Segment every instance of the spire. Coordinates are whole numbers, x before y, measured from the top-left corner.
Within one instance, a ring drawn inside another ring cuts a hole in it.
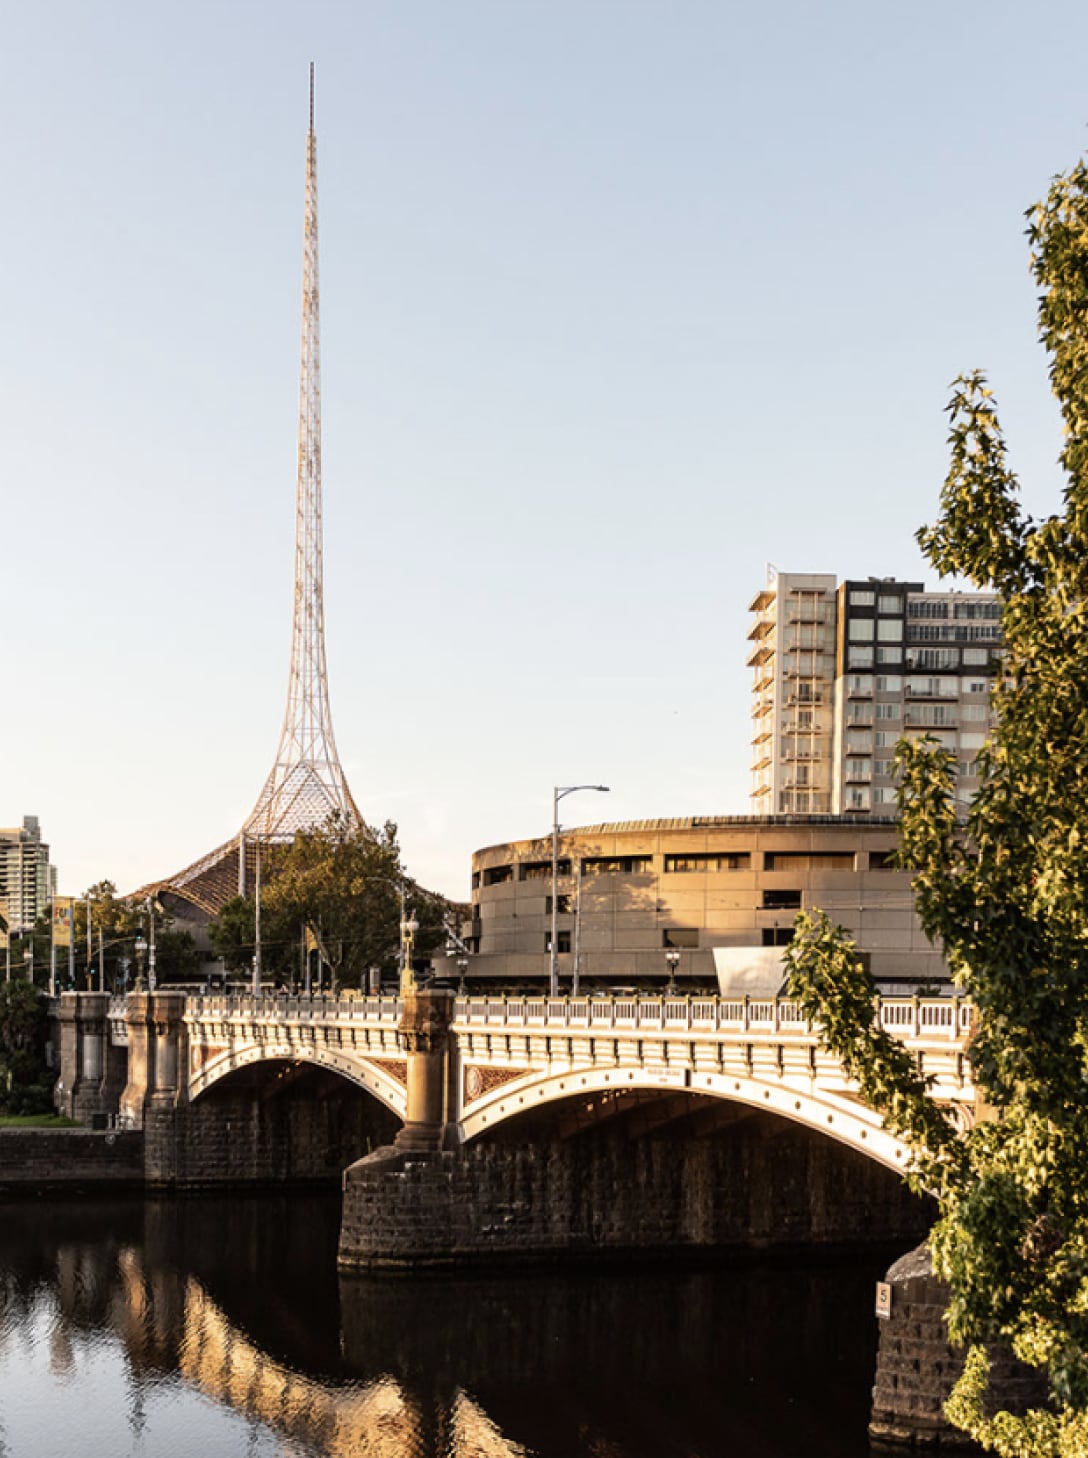
[[[300,392],[292,644],[287,703],[276,760],[257,802],[243,828],[243,835],[266,840],[289,839],[299,830],[318,826],[334,811],[355,823],[362,821],[340,766],[333,734],[327,687],[324,628],[322,544],[321,432],[316,138],[314,130],[314,65],[310,64],[310,118],[307,138],[303,269]]]

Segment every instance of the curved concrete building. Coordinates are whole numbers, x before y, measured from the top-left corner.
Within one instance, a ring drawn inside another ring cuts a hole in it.
[[[948,980],[943,956],[925,938],[915,914],[909,874],[890,865],[898,840],[895,822],[884,818],[784,815],[765,817],[708,816],[601,824],[562,831],[559,842],[558,941],[561,991],[570,991],[576,970],[581,987],[645,983],[664,987],[669,977],[719,984],[722,989],[764,995],[782,986],[781,948],[789,941],[797,911],[821,908],[854,934],[880,988],[904,994]],[[511,985],[548,978],[552,884],[551,838],[545,837],[490,846],[475,852],[472,864],[472,919],[467,928],[472,977]]]

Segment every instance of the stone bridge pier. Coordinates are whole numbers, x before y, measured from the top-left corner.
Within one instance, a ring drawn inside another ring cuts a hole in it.
[[[60,996],[58,1010],[59,1044],[59,1074],[54,1090],[54,1104],[59,1114],[89,1124],[99,1117],[110,1118],[118,1113],[120,1095],[125,1083],[126,1061],[124,1049],[115,1047],[110,1039],[109,1018],[110,995],[96,992],[69,992]]]

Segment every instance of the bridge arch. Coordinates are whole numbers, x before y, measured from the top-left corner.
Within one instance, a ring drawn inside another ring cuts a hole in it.
[[[325,1045],[307,1046],[285,1041],[281,1043],[262,1042],[229,1048],[212,1056],[190,1077],[188,1087],[189,1102],[193,1103],[235,1071],[260,1064],[277,1062],[325,1069],[340,1076],[370,1094],[392,1113],[403,1121],[406,1111],[406,1090],[404,1085],[374,1061],[363,1057],[348,1057]]]
[[[466,1144],[535,1109],[597,1093],[649,1091],[698,1094],[774,1114],[835,1140],[890,1170],[901,1174],[909,1162],[908,1146],[885,1130],[878,1115],[845,1092],[810,1089],[742,1074],[685,1070],[660,1070],[620,1066],[609,1068],[587,1068],[544,1073],[532,1072],[508,1082],[467,1104],[463,1114],[460,1131]]]

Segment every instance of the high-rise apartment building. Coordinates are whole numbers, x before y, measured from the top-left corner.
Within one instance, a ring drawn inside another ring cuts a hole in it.
[[[832,574],[777,573],[753,600],[748,664],[753,670],[753,808],[757,814],[893,814],[896,796],[890,761],[894,745],[901,736],[929,734],[956,754],[961,799],[967,804],[977,789],[974,760],[991,727],[990,683],[1001,634],[999,605],[994,594],[925,590],[922,583],[880,579],[838,581]]]
[[[30,929],[52,898],[55,888],[56,873],[49,863],[49,846],[42,841],[39,822],[37,816],[24,816],[22,827],[0,829],[0,913],[7,922],[12,933]]]

